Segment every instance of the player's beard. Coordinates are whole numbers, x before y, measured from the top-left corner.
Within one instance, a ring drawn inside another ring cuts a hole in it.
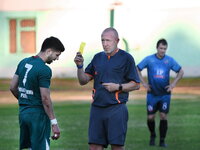
[[[52,56],[49,56],[46,62],[47,64],[51,64],[53,61],[54,60],[50,57]]]
[[[52,61],[48,61],[45,63],[50,64],[54,61],[50,60]]]

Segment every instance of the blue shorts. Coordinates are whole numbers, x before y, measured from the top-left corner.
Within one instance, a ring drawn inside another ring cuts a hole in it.
[[[148,92],[147,97],[147,113],[150,114],[155,114],[159,109],[159,112],[162,112],[167,114],[169,112],[170,102],[171,96],[170,94],[166,95],[156,96],[152,94],[149,94]]]
[[[108,145],[108,144],[115,145],[124,146],[126,136],[128,119],[128,110],[126,104],[115,104],[117,105],[112,105],[108,107],[101,107],[91,106],[90,116],[89,129],[89,144],[94,144],[103,145],[106,149]]]

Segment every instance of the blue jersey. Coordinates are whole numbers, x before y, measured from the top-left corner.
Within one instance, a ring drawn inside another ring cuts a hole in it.
[[[166,86],[169,85],[170,77],[170,70],[172,70],[176,72],[179,72],[181,68],[181,66],[171,57],[167,55],[166,55],[162,58],[161,59],[156,56],[156,54],[155,54],[148,56],[141,61],[137,66],[140,71],[144,69],[145,68],[147,68],[148,76],[148,80],[151,90],[149,93],[156,95],[162,95],[171,94],[166,90]]]
[[[107,90],[105,88],[102,84],[103,83],[114,83],[118,84],[121,83],[121,84],[130,82],[134,82],[139,83],[140,81],[137,72],[134,59],[133,58],[130,54],[122,50],[120,50],[113,56],[108,57],[105,53],[106,52],[101,52],[95,55],[91,62],[87,67],[85,70],[85,72],[93,77],[94,81],[93,97],[94,101],[93,100],[93,105],[102,107],[107,106],[114,104],[120,103],[124,103],[128,101],[128,92],[123,92],[119,91],[115,92],[110,92]]]

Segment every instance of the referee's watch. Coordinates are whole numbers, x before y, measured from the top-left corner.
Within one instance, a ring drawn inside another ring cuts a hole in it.
[[[119,91],[122,91],[123,87],[120,83],[119,86]]]

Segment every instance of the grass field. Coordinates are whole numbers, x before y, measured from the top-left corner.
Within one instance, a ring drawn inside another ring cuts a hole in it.
[[[199,79],[185,79],[178,87],[184,87],[174,92],[171,104],[170,112],[168,120],[169,120],[169,127],[166,141],[168,145],[168,150],[200,150],[200,94],[194,94],[198,92],[199,88],[193,89],[188,86],[189,84],[193,87],[198,87],[200,84]],[[61,138],[56,141],[51,141],[51,150],[88,150],[87,137],[88,121],[89,117],[90,105],[89,99],[84,101],[54,101],[54,108],[61,130]],[[128,130],[126,142],[126,150],[162,150],[158,146],[152,147],[148,147],[149,134],[146,123],[145,96],[133,99],[132,96],[127,105],[129,110],[129,117]],[[18,150],[19,133],[18,116],[18,107],[16,103],[8,104],[4,103],[0,105],[0,118],[1,122],[0,131],[0,150]],[[62,93],[61,97],[71,93],[76,90],[77,96],[82,97],[80,93],[84,91],[90,95],[91,84],[84,87],[79,86],[75,80],[56,79],[52,81],[52,88],[54,93]],[[0,91],[7,91],[9,80],[0,80]],[[145,95],[144,91],[140,91],[136,92],[132,92],[136,95]],[[158,132],[158,125],[159,121],[157,116],[156,124]],[[6,97],[5,95],[0,95],[0,102],[2,97]],[[12,96],[5,100],[14,99]],[[110,147],[106,149],[110,150]],[[157,142],[158,144],[158,137]]]
[[[166,140],[168,145],[169,145],[167,149],[172,150],[200,150],[200,113],[199,109],[200,103],[199,99],[187,100],[181,100],[177,99],[172,101],[171,105],[171,109],[169,117],[169,126],[168,135]],[[87,139],[87,133],[89,113],[90,103],[88,102],[58,102],[54,104],[55,110],[59,123],[61,130],[61,138],[57,141],[51,141],[51,150],[88,150]],[[128,131],[126,143],[126,150],[150,150],[163,149],[156,146],[154,147],[149,147],[148,144],[149,133],[148,133],[146,125],[146,121],[145,100],[135,100],[133,101],[129,101],[128,105],[129,111],[129,118]],[[17,114],[18,112],[17,107],[14,103],[9,105],[0,105],[0,118],[1,122],[0,137],[0,150],[17,150],[18,148],[19,133],[18,118]],[[157,126],[159,121],[157,120]]]

